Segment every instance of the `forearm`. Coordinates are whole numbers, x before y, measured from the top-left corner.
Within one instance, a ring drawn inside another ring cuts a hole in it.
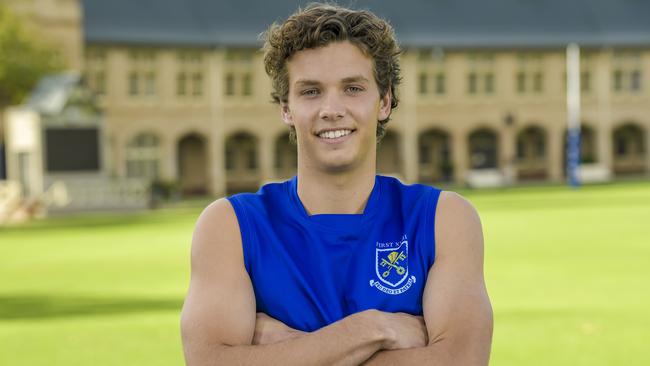
[[[362,365],[367,366],[372,366],[393,365],[397,364],[404,365],[430,365],[434,366],[439,365],[451,365],[451,358],[440,349],[435,349],[431,346],[397,350],[381,350],[377,352]]]
[[[447,366],[458,365],[487,366],[489,362],[490,350],[490,339],[474,339],[474,337],[467,337],[463,340],[442,339],[432,343],[425,347],[396,350],[381,350],[377,352],[362,365],[366,366],[399,365],[428,365],[435,366],[442,365]]]
[[[261,345],[237,345],[233,346],[221,345],[208,347],[206,344],[202,350],[195,349],[195,352],[189,352],[187,362],[188,366],[227,365],[268,365],[272,364],[293,365],[358,365],[364,362],[381,348],[386,338],[371,313],[364,312],[352,315],[319,330],[302,336],[277,343]]]

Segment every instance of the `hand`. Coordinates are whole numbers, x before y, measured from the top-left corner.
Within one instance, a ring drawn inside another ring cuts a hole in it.
[[[258,345],[269,344],[281,342],[290,339],[299,337],[307,333],[289,327],[283,323],[261,312],[257,314],[254,335],[252,345]]]
[[[387,335],[387,340],[383,343],[383,348],[389,350],[410,348],[423,347],[428,344],[428,332],[424,320],[422,316],[416,316],[405,313],[398,313],[380,312],[381,320]]]

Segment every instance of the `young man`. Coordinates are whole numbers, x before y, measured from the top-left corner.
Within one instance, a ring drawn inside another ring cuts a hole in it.
[[[214,202],[204,211],[198,221],[193,240],[191,283],[180,321],[187,365],[379,365],[383,364],[482,365],[488,364],[492,331],[492,313],[483,278],[483,241],[480,220],[472,205],[457,194],[421,185],[404,185],[392,178],[376,176],[376,144],[398,102],[394,91],[399,82],[398,49],[391,26],[371,13],[318,4],[297,12],[282,24],[272,26],[266,35],[265,67],[273,82],[275,100],[280,104],[282,118],[291,130],[298,146],[298,173],[291,181],[266,185],[257,194],[241,194]]]

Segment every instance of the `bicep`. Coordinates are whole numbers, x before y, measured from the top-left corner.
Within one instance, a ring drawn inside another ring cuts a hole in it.
[[[255,298],[250,280],[244,266],[239,228],[235,214],[229,202],[223,199],[214,203],[203,212],[197,223],[192,242],[191,276],[189,290],[183,308],[181,320],[182,335],[186,358],[203,358],[217,347],[224,345],[238,345],[251,344],[255,325]]]
[[[445,192],[445,198],[441,196],[435,224],[437,251],[435,263],[430,270],[423,296],[423,308],[430,344],[444,343],[452,355],[465,356],[486,363],[489,356],[492,332],[492,311],[486,289],[483,274],[483,238],[480,220],[474,208],[461,197],[452,192]]]

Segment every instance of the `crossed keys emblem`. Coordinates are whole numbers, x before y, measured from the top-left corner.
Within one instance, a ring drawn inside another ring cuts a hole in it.
[[[392,269],[395,268],[397,274],[401,275],[405,273],[405,268],[396,264],[397,261],[407,259],[403,251],[399,252],[393,251],[388,256],[388,261],[386,258],[382,258],[380,265],[383,267],[389,267],[382,273],[382,277],[385,278],[389,276]]]

